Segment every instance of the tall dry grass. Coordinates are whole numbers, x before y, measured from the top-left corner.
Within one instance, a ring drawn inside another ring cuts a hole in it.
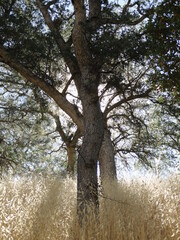
[[[156,179],[149,181],[138,180],[132,181],[122,181],[117,184],[109,184],[109,188],[108,195],[100,197],[100,212],[98,221],[89,211],[86,227],[82,228],[79,227],[76,214],[76,184],[74,180],[70,179],[55,179],[51,177],[44,178],[40,177],[28,177],[17,180],[11,179],[1,181],[0,186],[0,239],[3,240],[59,240],[63,239],[74,240],[143,240],[167,240],[171,239],[180,240],[180,177],[177,176],[164,181]]]

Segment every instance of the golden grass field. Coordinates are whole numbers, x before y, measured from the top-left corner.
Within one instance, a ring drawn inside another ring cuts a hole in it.
[[[156,179],[146,180],[122,181],[117,184],[109,184],[109,191],[108,196],[100,197],[100,211],[98,223],[94,218],[93,214],[89,213],[85,228],[79,227],[76,214],[76,184],[75,180],[69,179],[64,180],[51,177],[46,178],[34,176],[35,177],[23,177],[15,180],[11,179],[1,180],[0,185],[0,240],[44,240],[48,239],[53,240],[110,240],[180,240],[180,176],[175,176],[165,180]]]

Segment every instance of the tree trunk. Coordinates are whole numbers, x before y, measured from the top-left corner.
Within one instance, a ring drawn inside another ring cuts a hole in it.
[[[67,172],[69,176],[74,176],[75,167],[76,159],[76,151],[74,146],[67,146],[67,155],[68,159]]]
[[[106,128],[104,131],[104,137],[102,145],[99,156],[100,169],[100,173],[101,181],[104,193],[105,192],[107,192],[106,189],[107,183],[109,183],[113,182],[117,180],[116,169],[115,161],[114,156],[114,151],[110,135],[110,133]]]
[[[97,169],[97,163],[102,142],[104,133],[102,111],[101,113],[100,107],[97,90],[97,87],[89,86],[89,89],[85,88],[81,92],[81,96],[83,108],[84,120],[84,136],[82,146],[79,155],[77,163],[77,171],[78,175],[77,182],[78,186],[77,187],[78,193],[77,191],[78,214],[81,219],[83,212],[86,212],[88,206],[92,204],[97,211],[98,207],[98,192]]]
[[[84,129],[84,136],[82,146],[78,157],[77,166],[78,177],[77,180],[77,194],[78,214],[80,218],[87,209],[86,207],[90,205],[94,205],[95,209],[98,209],[98,192],[97,169],[97,163],[99,156],[100,149],[102,144],[104,132],[103,121],[103,116],[100,107],[99,99],[98,95],[99,75],[98,70],[93,57],[88,40],[87,41],[86,26],[87,18],[85,5],[84,0],[74,0],[75,20],[72,37],[73,37],[73,42],[75,53],[78,63],[80,74],[80,79],[75,77],[75,81],[79,87],[78,90],[79,95],[82,102],[83,111]],[[95,9],[91,3],[91,9]],[[78,84],[80,80],[80,84]]]

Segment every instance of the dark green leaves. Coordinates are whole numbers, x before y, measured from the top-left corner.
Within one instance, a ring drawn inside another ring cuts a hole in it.
[[[154,66],[155,72],[152,78],[154,82],[158,83],[164,87],[162,88],[169,90],[175,94],[177,99],[180,94],[180,53],[180,18],[179,9],[180,5],[178,0],[164,0],[158,6],[153,17],[149,21],[146,27],[147,35],[148,40],[151,47],[152,59]]]

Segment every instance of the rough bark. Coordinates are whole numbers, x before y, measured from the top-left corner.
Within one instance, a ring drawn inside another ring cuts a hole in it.
[[[117,180],[116,169],[114,154],[114,150],[111,139],[110,134],[110,133],[106,128],[104,131],[104,137],[102,145],[99,156],[100,172],[101,182],[104,194],[105,193],[107,193],[108,189],[107,183],[109,183],[113,182]]]
[[[101,112],[98,94],[98,88],[99,82],[98,73],[93,71],[95,68],[94,63],[86,36],[86,12],[84,2],[83,0],[74,0],[75,18],[75,22],[73,32],[73,41],[75,53],[78,62],[81,75],[81,86],[79,90],[79,94],[82,102],[83,109],[84,131],[84,136],[82,146],[78,157],[77,166],[78,177],[77,180],[77,186],[78,212],[80,219],[84,211],[86,211],[86,206],[93,204],[97,210],[98,208],[98,193],[97,170],[97,163],[102,142],[104,133],[103,120],[102,112]]]
[[[68,156],[67,169],[68,175],[73,177],[74,175],[75,170],[76,156],[76,150],[74,146],[67,146],[67,158]]]
[[[102,142],[103,138],[104,129],[103,128],[103,120],[97,95],[97,89],[90,92],[83,89],[82,98],[84,117],[84,137],[82,147],[80,151],[77,163],[78,181],[78,209],[79,215],[81,218],[82,211],[86,210],[86,206],[92,204],[94,205],[97,210],[98,206],[98,192],[97,169],[97,163]]]
[[[99,156],[100,174],[101,181],[102,193],[105,197],[111,196],[111,192],[110,190],[115,187],[117,182],[116,167],[114,155],[114,149],[112,144],[110,132],[106,129],[105,129],[104,133],[104,137],[101,149]]]

